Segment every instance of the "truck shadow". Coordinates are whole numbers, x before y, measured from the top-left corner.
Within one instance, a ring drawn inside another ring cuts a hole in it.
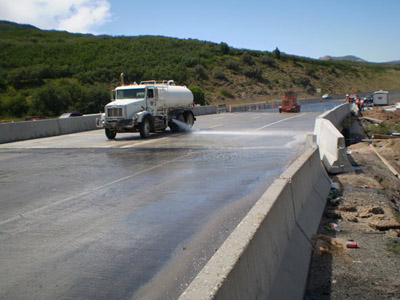
[[[171,132],[168,128],[167,130],[166,130],[162,132],[151,133],[149,138],[143,139],[141,138],[139,133],[118,133],[116,137],[113,141],[143,141],[158,140],[166,137],[170,137],[184,135],[189,134],[193,131],[187,131],[176,133]]]

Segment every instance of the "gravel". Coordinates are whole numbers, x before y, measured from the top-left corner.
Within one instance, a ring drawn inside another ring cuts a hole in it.
[[[356,167],[354,172],[332,176],[332,189],[319,228],[318,233],[313,239],[314,244],[309,273],[309,277],[304,299],[308,300],[325,299],[400,299],[400,191],[400,181],[377,156],[371,147],[375,148],[396,170],[400,171],[399,155],[400,139],[374,141],[373,143],[363,142],[350,146],[348,150],[352,164]],[[358,248],[346,248],[346,242],[353,241],[357,242]]]

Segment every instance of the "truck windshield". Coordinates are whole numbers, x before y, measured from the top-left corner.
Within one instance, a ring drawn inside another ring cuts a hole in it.
[[[122,90],[118,90],[116,91],[117,95],[116,99],[133,99],[138,98],[138,99],[146,97],[145,96],[145,89],[124,89]]]

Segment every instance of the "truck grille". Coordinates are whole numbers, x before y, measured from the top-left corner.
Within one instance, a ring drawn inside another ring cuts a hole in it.
[[[107,111],[107,116],[110,117],[123,117],[123,112],[122,108],[114,107],[112,108],[108,108]]]

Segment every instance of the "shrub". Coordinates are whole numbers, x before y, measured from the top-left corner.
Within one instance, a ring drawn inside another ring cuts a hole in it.
[[[336,70],[334,66],[330,66],[328,70],[328,72],[336,76],[337,78],[339,75],[339,74]]]
[[[305,73],[307,74],[305,75],[318,79],[318,76],[316,74],[316,68],[312,66],[307,66],[306,69]]]
[[[208,79],[208,74],[207,76],[206,70],[204,66],[200,64],[197,64],[194,69],[195,73],[198,77],[198,78],[203,79]]]
[[[308,86],[312,86],[311,80],[309,78],[305,77],[301,77],[299,78],[294,80],[294,83],[298,85],[300,85],[304,88],[307,88]]]
[[[393,126],[393,132],[400,133],[400,124],[397,124]]]
[[[232,98],[233,100],[234,96],[230,91],[229,91],[225,89],[220,89],[218,93],[222,96],[229,98]]]
[[[190,89],[193,94],[194,98],[194,103],[200,105],[207,105],[208,103],[205,98],[204,90],[201,87],[197,86],[189,86],[188,88]]]
[[[386,243],[386,248],[387,250],[392,252],[396,254],[400,254],[400,244],[398,240],[392,240],[394,241],[390,241]]]
[[[250,66],[255,64],[255,63],[252,57],[249,52],[245,51],[247,52],[244,52],[241,58],[242,63],[243,63]]]
[[[244,75],[249,78],[251,79],[255,79],[261,82],[262,80],[263,82],[262,71],[260,68],[254,67],[249,67],[244,70]]]
[[[224,70],[221,68],[219,68],[214,71],[214,78],[221,80],[229,81],[228,80],[228,79],[225,74]]]
[[[371,135],[373,134],[390,135],[391,133],[391,129],[389,125],[384,122],[383,122],[379,124],[371,124],[367,126],[367,132],[371,134]]]
[[[316,93],[316,88],[313,86],[311,86],[307,88],[307,93],[313,95]]]
[[[275,60],[265,55],[261,57],[260,61],[261,63],[266,65],[272,68],[275,68],[276,66]]]
[[[201,64],[201,59],[198,57],[186,57],[184,60],[184,65],[187,67],[194,67],[199,64]]]
[[[22,95],[18,95],[14,97],[9,99],[10,100],[6,102],[4,106],[5,106],[4,109],[9,116],[22,117],[28,112],[29,108],[28,104],[26,100],[26,97]]]
[[[226,63],[226,67],[231,70],[235,71],[239,71],[240,69],[240,67],[237,61],[233,60],[228,60]]]

